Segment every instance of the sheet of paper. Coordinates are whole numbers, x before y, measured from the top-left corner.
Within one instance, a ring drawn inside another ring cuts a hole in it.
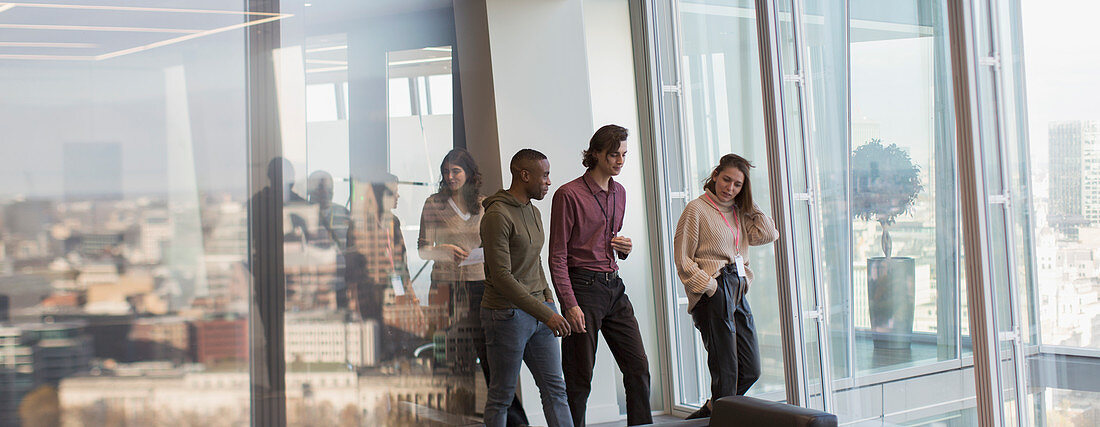
[[[394,291],[396,296],[401,296],[405,294],[404,284],[401,276],[397,275],[391,275],[391,285]]]
[[[464,266],[484,263],[485,259],[484,254],[484,250],[481,246],[470,251],[468,256],[458,266]]]

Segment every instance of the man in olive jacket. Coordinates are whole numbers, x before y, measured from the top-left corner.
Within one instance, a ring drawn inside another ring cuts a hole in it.
[[[568,322],[556,310],[552,292],[546,278],[540,255],[545,239],[540,214],[530,200],[542,200],[550,189],[549,162],[544,154],[534,150],[522,149],[511,159],[510,170],[513,178],[509,189],[500,191],[483,201],[485,211],[479,228],[485,255],[486,280],[481,315],[486,341],[488,365],[493,373],[484,410],[484,421],[488,427],[505,427],[507,408],[513,399],[522,361],[526,363],[540,390],[545,417],[550,427],[573,426],[566,395],[565,383],[561,367],[561,352],[556,338],[570,334]]]

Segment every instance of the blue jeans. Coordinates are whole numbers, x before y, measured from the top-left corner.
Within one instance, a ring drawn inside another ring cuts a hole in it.
[[[484,291],[484,281],[471,281],[466,283],[469,291],[469,309],[477,323],[473,341],[487,387],[491,384],[492,372],[488,362],[485,337],[480,314]],[[518,396],[515,396],[507,410],[506,423],[508,427],[525,426],[530,424]]]
[[[553,333],[546,325],[520,309],[503,309],[495,310],[482,308],[481,317],[486,339],[487,358],[492,372],[484,415],[485,424],[489,427],[505,427],[508,408],[513,400],[522,362],[526,364],[533,375],[540,392],[544,413],[549,427],[573,427],[572,419],[567,401],[566,389],[562,369],[559,343]],[[546,302],[548,306],[557,311],[553,303]]]

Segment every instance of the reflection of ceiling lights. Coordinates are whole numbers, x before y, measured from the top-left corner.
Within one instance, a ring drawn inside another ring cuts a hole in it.
[[[406,65],[435,62],[450,61],[453,59],[449,56],[443,57],[429,58],[408,60],[388,62],[388,66],[393,66]]]
[[[92,31],[119,32],[141,32],[164,33],[199,33],[203,30],[143,27],[102,26],[59,25],[37,24],[4,24],[0,23],[0,28],[17,29],[48,30],[55,30]]]
[[[452,48],[448,46],[449,47],[427,47],[422,49],[422,50],[429,51],[448,52],[452,52]]]
[[[316,64],[337,65],[347,65],[347,61],[337,60],[310,59],[306,59],[304,63],[311,64]]]
[[[94,48],[100,46],[93,43],[80,43],[58,42],[0,42],[0,47],[30,47],[53,48]]]
[[[326,67],[306,69],[306,73],[315,73],[328,72],[341,71],[345,71],[349,68],[346,66],[337,66],[333,67]]]
[[[94,26],[30,24],[0,24],[0,28],[35,30],[42,30],[120,32],[169,33],[183,35],[138,46],[96,55],[57,55],[35,54],[0,54],[0,59],[35,60],[76,60],[95,61],[113,58],[169,45],[210,35],[283,19],[293,16],[289,14],[224,10],[167,8],[123,6],[81,5],[24,3],[0,3],[0,13],[17,7],[133,12],[235,15],[252,19],[241,23],[209,29],[181,29],[146,27]],[[54,47],[91,48],[99,45],[88,43],[4,42],[0,42],[0,47],[34,47],[49,48]]]
[[[309,53],[323,52],[341,50],[346,50],[348,45],[340,45],[338,46],[331,46],[327,47],[317,48],[306,49],[306,52]]]

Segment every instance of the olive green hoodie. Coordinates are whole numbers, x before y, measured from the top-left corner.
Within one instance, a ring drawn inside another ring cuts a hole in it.
[[[503,189],[482,201],[485,211],[480,226],[481,239],[485,254],[485,291],[481,307],[488,309],[519,308],[545,324],[555,312],[544,303],[553,301],[553,296],[545,275],[540,254],[545,239],[539,210],[531,203],[522,204],[512,195]]]

